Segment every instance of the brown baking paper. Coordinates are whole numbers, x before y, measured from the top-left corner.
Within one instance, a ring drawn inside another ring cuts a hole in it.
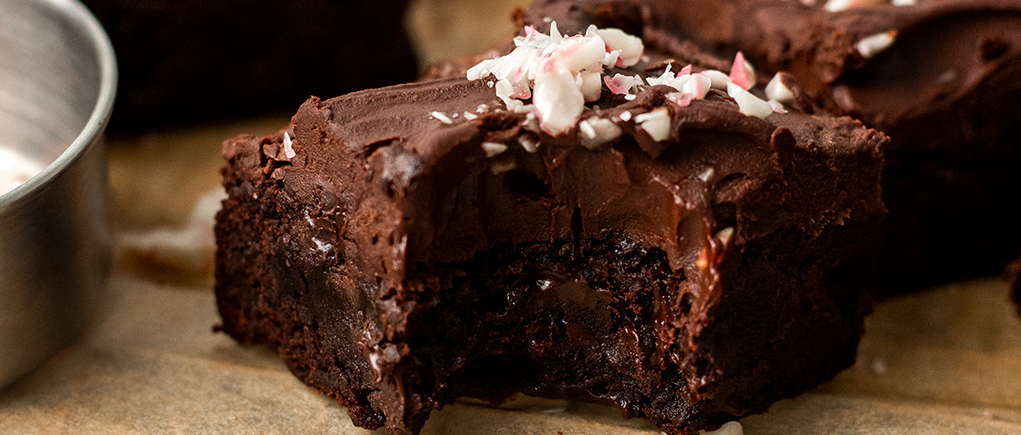
[[[0,434],[102,433],[359,434],[368,432],[353,426],[343,409],[298,381],[272,352],[239,344],[211,329],[218,321],[208,266],[212,253],[211,239],[173,248],[176,256],[152,255],[161,245],[147,246],[124,234],[187,230],[192,204],[218,185],[219,140],[242,131],[267,134],[286,119],[169,135],[134,138],[111,148],[111,177],[118,237],[118,259],[109,288],[110,302],[102,319],[76,343],[33,374],[0,393]],[[946,286],[881,302],[868,320],[857,363],[828,383],[798,397],[776,403],[767,413],[741,419],[745,434],[907,434],[952,433],[998,434],[1021,433],[1021,325],[1007,299],[1007,284],[992,278]],[[523,397],[498,407],[466,399],[432,414],[423,434],[575,434],[654,435],[660,432],[643,420],[625,420],[617,409],[584,403]]]

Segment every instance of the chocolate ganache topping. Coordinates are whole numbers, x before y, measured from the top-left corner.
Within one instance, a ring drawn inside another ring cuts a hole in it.
[[[544,132],[532,110],[513,112],[497,96],[497,81],[492,76],[475,80],[455,79],[404,85],[307,103],[296,116],[295,149],[317,144],[315,129],[329,129],[348,142],[342,146],[366,154],[377,183],[384,184],[399,203],[405,217],[394,237],[408,248],[403,259],[393,258],[395,262],[446,262],[463,260],[500,242],[528,243],[622,234],[646,246],[664,249],[675,269],[685,263],[686,245],[700,246],[703,241],[741,219],[737,241],[751,232],[759,236],[772,228],[757,228],[755,219],[735,209],[716,217],[713,210],[748,186],[778,182],[780,173],[790,165],[796,130],[803,141],[830,142],[880,142],[881,134],[856,128],[859,124],[848,119],[814,117],[797,113],[768,115],[765,119],[744,115],[733,98],[707,85],[703,99],[678,105],[679,90],[666,85],[636,87],[637,93],[618,95],[603,87],[598,100],[585,105],[576,123],[554,136]],[[613,71],[657,77],[677,62],[661,61]],[[842,216],[840,208],[806,219],[821,227]],[[684,142],[713,142],[712,152],[703,147],[685,149]],[[482,173],[509,173],[495,185]],[[479,178],[475,191],[465,191],[466,178]],[[326,162],[304,162],[329,172]],[[460,167],[459,178],[450,177],[449,167]],[[596,131],[613,135],[600,144]],[[829,138],[830,133],[856,137]],[[649,132],[650,123],[657,123],[656,132]],[[788,210],[796,214],[807,210]]]

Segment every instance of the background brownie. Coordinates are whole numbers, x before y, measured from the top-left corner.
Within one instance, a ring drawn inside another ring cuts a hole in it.
[[[290,113],[311,95],[333,95],[412,80],[418,67],[404,30],[402,18],[407,0],[384,0],[368,2],[345,0],[235,0],[215,1],[193,0],[161,1],[120,0],[83,0],[104,26],[113,43],[118,60],[120,76],[116,106],[109,128],[113,133],[142,130],[188,123],[220,121],[270,114]]]
[[[690,39],[711,50],[729,54],[741,49],[760,70],[759,80],[768,80],[776,70],[789,71],[821,111],[853,116],[891,136],[891,142],[884,150],[886,161],[883,177],[884,200],[891,211],[884,228],[885,247],[881,252],[881,282],[887,291],[902,291],[970,277],[997,274],[1015,254],[1021,242],[1021,205],[1003,199],[1021,197],[1021,120],[1015,107],[1021,96],[1021,2],[1014,0],[919,0],[900,7],[888,2],[751,0],[597,1],[541,1],[532,8],[531,20],[582,14],[606,16],[619,9],[643,9],[648,19],[634,25]]]

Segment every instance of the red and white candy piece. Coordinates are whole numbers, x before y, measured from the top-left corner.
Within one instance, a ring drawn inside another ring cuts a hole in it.
[[[644,47],[640,38],[628,34],[619,29],[612,28],[596,30],[598,34],[606,44],[606,52],[620,51],[614,66],[623,67],[628,67],[637,63],[641,58],[644,51]]]
[[[549,62],[536,77],[533,95],[533,105],[543,131],[552,136],[558,136],[573,127],[584,108],[584,96],[571,71],[557,62]]]
[[[729,76],[730,81],[739,86],[745,90],[751,89],[754,86],[756,79],[755,71],[751,64],[745,60],[743,53],[739,51],[736,55]]]
[[[601,94],[603,65],[631,66],[638,62],[644,50],[641,40],[618,29],[598,29],[591,25],[584,35],[562,36],[553,21],[548,36],[538,32],[534,28],[526,27],[525,35],[514,38],[516,48],[506,56],[483,61],[468,70],[467,79],[474,80],[491,76],[496,78],[496,93],[510,110],[519,113],[527,111],[534,113],[542,130],[555,137],[573,127],[584,108],[584,103],[598,100]],[[642,83],[640,77],[608,80],[607,85],[614,91],[634,99],[632,92]],[[532,105],[524,104],[531,97]]]
[[[690,77],[679,90],[683,93],[691,94],[694,99],[704,99],[712,85],[712,81],[711,78],[701,73],[695,73],[690,75]]]
[[[615,94],[626,95],[637,91],[638,86],[642,84],[642,80],[638,75],[632,76],[626,76],[621,74],[617,74],[612,77],[604,77],[604,81],[610,91]]]

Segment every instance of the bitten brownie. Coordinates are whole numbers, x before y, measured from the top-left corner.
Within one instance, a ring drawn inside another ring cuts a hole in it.
[[[1021,197],[1021,121],[1016,106],[1021,97],[1021,1],[1015,0],[828,0],[801,1],[779,0],[658,0],[636,2],[628,0],[581,0],[577,1],[539,1],[532,9],[535,15],[563,21],[562,15],[586,13],[597,15],[616,9],[641,7],[651,19],[643,24],[723,54],[741,50],[769,78],[774,71],[789,71],[816,105],[827,112],[852,116],[890,136],[883,176],[884,201],[891,212],[884,227],[884,246],[881,252],[880,282],[886,292],[898,292],[976,276],[995,275],[1015,256],[1021,243],[1021,204],[1001,199]]]
[[[644,417],[671,435],[711,428],[822,383],[853,362],[873,280],[874,231],[885,213],[879,183],[885,136],[850,119],[781,111],[744,90],[743,62],[730,74],[703,72],[701,64],[674,53],[642,53],[640,42],[618,31],[589,29],[584,36],[563,37],[528,28],[519,41],[522,51],[473,69],[474,81],[460,77],[358,92],[324,101],[314,97],[301,106],[289,130],[267,137],[243,136],[224,142],[224,185],[229,195],[217,217],[217,298],[223,330],[240,341],[264,345],[278,352],[297,377],[346,406],[355,425],[416,434],[431,411],[466,395],[498,403],[521,392],[549,397],[587,398],[619,406],[627,417]]]

